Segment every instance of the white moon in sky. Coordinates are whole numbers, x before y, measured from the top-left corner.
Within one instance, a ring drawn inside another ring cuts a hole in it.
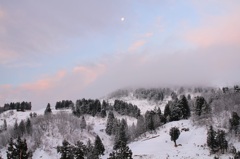
[[[124,21],[126,19],[123,17],[122,16],[121,21]]]

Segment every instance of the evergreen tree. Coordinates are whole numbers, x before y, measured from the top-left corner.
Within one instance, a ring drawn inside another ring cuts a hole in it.
[[[57,152],[61,154],[61,158],[59,159],[74,159],[74,155],[73,150],[74,149],[73,146],[70,145],[68,141],[64,140],[63,139],[62,146],[57,146]]]
[[[227,150],[228,146],[228,143],[225,137],[225,132],[222,130],[218,130],[216,137],[216,142],[223,154],[224,154],[224,150]]]
[[[14,139],[15,138],[19,136],[19,128],[17,120],[16,119],[14,124],[13,131],[14,129],[13,134]]]
[[[190,117],[190,110],[187,99],[186,99],[185,95],[183,95],[179,98],[181,99],[178,101],[178,106],[181,110],[182,111],[182,115],[183,119],[188,119],[186,118]]]
[[[230,127],[231,132],[233,130],[234,130],[236,134],[238,129],[239,124],[239,120],[240,118],[236,112],[232,112],[232,118],[229,119]]]
[[[7,129],[7,123],[5,118],[4,121],[4,126],[3,127],[6,132]]]
[[[108,135],[112,135],[113,124],[115,124],[113,122],[115,118],[113,113],[111,110],[108,114],[107,125],[106,126],[106,130],[105,130]]]
[[[166,105],[164,111],[164,115],[166,118],[171,115],[171,112],[169,103],[167,104]]]
[[[98,155],[104,155],[104,153],[105,149],[103,144],[102,141],[98,135],[97,135],[95,139],[95,141],[94,148]]]
[[[132,156],[132,152],[126,144],[127,143],[121,142],[119,148],[111,153],[110,154],[109,158],[107,159],[133,159]]]
[[[24,120],[21,120],[20,124],[19,125],[19,132],[21,136],[25,134],[26,128]]]
[[[126,132],[127,134],[127,124],[125,120],[123,119],[122,119],[119,127],[115,136],[115,140],[114,147],[115,150],[119,148],[121,145],[120,145],[122,142],[127,143],[128,139],[127,136]]]
[[[31,121],[28,117],[27,119],[26,126],[26,130],[27,134],[31,135],[32,133],[32,126]]]
[[[169,133],[171,137],[171,141],[174,141],[175,147],[177,147],[176,141],[179,137],[180,136],[180,132],[178,128],[177,127],[173,127],[171,128]]]
[[[196,98],[195,105],[195,111],[198,116],[201,116],[202,112],[202,108],[205,102],[206,102],[204,98],[202,97],[197,96]]]
[[[10,138],[10,140],[8,144],[9,145],[7,149],[7,159],[15,159],[16,153],[15,146],[14,148],[14,143],[12,138]]]
[[[12,139],[10,139],[9,144],[9,146],[7,152],[7,159],[27,159],[29,158],[29,154],[27,144],[25,139],[23,140],[22,141],[20,137],[18,137],[16,143],[14,143]]]
[[[140,136],[142,134],[146,131],[146,126],[144,117],[142,116],[143,115],[139,116],[137,120],[136,133],[136,137]]]
[[[100,115],[103,119],[104,118],[106,117],[106,110],[104,109],[102,109]]]
[[[215,152],[218,146],[217,144],[216,137],[216,133],[211,125],[210,127],[207,134],[207,146],[210,148],[211,152]]]
[[[44,112],[45,115],[48,115],[52,113],[51,107],[49,102]]]
[[[82,142],[78,141],[75,145],[75,146],[73,150],[73,154],[74,152],[75,159],[84,159],[84,158],[86,151],[87,148],[86,147]]]
[[[152,131],[155,130],[154,118],[153,120],[155,113],[154,111],[147,111],[145,114],[145,122],[147,127],[147,131],[148,130]]]
[[[81,129],[86,129],[87,124],[84,116],[83,116],[81,120],[80,125]]]

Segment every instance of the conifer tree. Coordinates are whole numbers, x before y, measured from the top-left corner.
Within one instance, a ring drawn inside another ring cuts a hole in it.
[[[176,148],[177,146],[176,141],[179,137],[180,136],[180,132],[178,128],[177,127],[173,127],[171,128],[169,133],[171,137],[171,141],[173,141],[175,146]]]
[[[11,137],[10,140],[8,144],[9,145],[7,149],[7,159],[14,159],[16,155],[16,151],[14,145],[13,140]]]
[[[104,153],[105,149],[103,144],[102,141],[98,135],[97,135],[95,139],[94,148],[98,155],[104,155]]]
[[[19,131],[21,136],[25,134],[26,128],[24,120],[21,120],[21,121],[18,128],[19,128]]]
[[[84,158],[86,151],[86,147],[82,142],[78,141],[75,145],[74,149],[73,150],[73,154],[74,152],[75,159],[84,159]]]
[[[28,117],[26,124],[26,130],[27,134],[31,135],[32,133],[32,126],[31,121]]]
[[[45,115],[48,115],[52,113],[51,107],[49,102],[44,112]]]
[[[216,140],[216,135],[217,135],[212,126],[210,126],[210,127],[207,134],[207,146],[210,148],[211,152],[215,152],[218,146]]]
[[[105,130],[108,135],[112,135],[113,128],[113,124],[115,123],[113,123],[115,118],[113,113],[111,110],[108,114],[107,125],[106,126],[106,130]]]
[[[4,126],[3,127],[6,132],[7,129],[7,123],[5,118],[4,121]]]
[[[87,124],[84,116],[83,116],[81,120],[80,125],[81,129],[86,129]]]
[[[126,144],[127,143],[121,142],[119,147],[116,151],[115,149],[112,153],[111,152],[109,158],[107,159],[133,159],[132,156],[132,152]]]
[[[62,146],[57,146],[57,152],[61,154],[61,158],[59,159],[74,159],[73,146],[70,145],[68,141],[64,140],[63,139]]]

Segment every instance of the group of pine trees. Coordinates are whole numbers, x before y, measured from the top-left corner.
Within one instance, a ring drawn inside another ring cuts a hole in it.
[[[104,145],[103,145],[102,141],[98,135],[97,135],[95,139],[94,144],[91,144],[90,139],[87,144],[88,145],[83,145],[85,144],[80,141],[77,141],[76,144],[72,145],[67,141],[65,139],[62,143],[62,146],[57,146],[57,152],[61,154],[61,158],[59,159],[86,159],[84,158],[91,159],[100,159],[98,158],[102,155],[104,155],[105,149]]]
[[[157,102],[158,101],[163,101],[163,100],[165,96],[166,95],[169,93],[166,93],[171,91],[168,89],[149,89],[139,88],[141,89],[136,89],[134,92],[134,96],[138,99],[146,99],[148,100]]]
[[[33,130],[32,129],[32,124],[30,119],[28,117],[26,121],[22,120],[21,120],[19,124],[18,123],[16,120],[13,128],[13,131],[12,138],[16,138],[20,136],[20,137],[24,135],[25,134],[31,135]]]
[[[141,111],[140,110],[137,106],[130,103],[125,102],[121,100],[115,100],[114,103],[113,107],[115,111],[119,113],[121,115],[126,115],[137,118],[138,117],[141,115]]]
[[[4,112],[5,111],[12,110],[23,111],[27,110],[31,110],[32,107],[31,102],[27,102],[23,101],[23,102],[20,103],[20,102],[13,103],[15,102],[8,103],[5,103],[3,107],[0,107],[0,113]]]
[[[28,150],[27,144],[25,139],[20,139],[22,138],[18,137],[15,142],[12,138],[11,138],[9,142],[9,144],[7,150],[7,159],[29,159],[30,156],[31,158],[31,152],[29,151]]]
[[[225,131],[221,130],[215,131],[211,125],[210,127],[207,134],[207,145],[210,149],[212,153],[216,153],[216,152],[220,151],[224,154],[225,150],[226,152],[228,148],[228,141],[226,139],[226,135]]]
[[[55,108],[56,110],[59,109],[67,109],[72,108],[74,104],[73,103],[71,100],[61,100],[63,101],[56,102]]]
[[[190,117],[191,113],[188,102],[188,101],[184,94],[180,96],[180,98],[179,100],[175,94],[172,94],[172,101],[169,101],[165,107],[164,111],[164,115],[167,119],[167,121],[177,121],[181,119],[188,119]]]

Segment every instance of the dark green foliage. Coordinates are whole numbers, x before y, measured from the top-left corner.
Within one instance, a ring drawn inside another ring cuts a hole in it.
[[[122,119],[120,124],[115,135],[115,139],[114,148],[115,150],[119,148],[120,147],[122,142],[126,143],[128,142],[127,131],[128,127],[126,121],[123,119]]]
[[[217,151],[218,147],[217,140],[216,142],[216,137],[217,133],[216,132],[211,125],[210,127],[207,134],[207,146],[210,148],[211,152],[215,153]]]
[[[105,130],[108,135],[112,135],[113,128],[114,124],[114,119],[115,119],[114,115],[112,111],[111,110],[108,114],[108,116],[106,130]]]
[[[97,135],[95,139],[94,147],[94,151],[99,155],[104,155],[104,153],[105,149],[103,144],[102,141],[98,135]]]
[[[26,128],[24,120],[20,120],[22,121],[19,123],[18,129],[21,136],[25,134],[26,130]]]
[[[73,102],[70,100],[64,100],[57,102],[55,106],[56,111],[58,109],[68,109],[73,107]]]
[[[225,132],[222,130],[218,130],[216,137],[216,141],[219,148],[222,152],[224,155],[224,150],[226,150],[227,152],[228,147],[228,143],[225,137]]]
[[[86,121],[84,117],[84,115],[81,120],[81,121],[80,125],[81,129],[86,129],[87,123],[86,125]]]
[[[111,153],[110,154],[109,158],[107,159],[133,159],[132,156],[132,152],[126,144],[127,143],[121,142],[120,141],[120,145],[118,149],[117,149]]]
[[[146,99],[152,101],[161,101],[163,100],[165,95],[167,91],[164,89],[147,89],[141,88],[136,90],[135,89],[134,95],[136,98],[141,99]]]
[[[187,99],[186,98],[183,94],[180,98],[180,101],[179,99],[177,104],[180,109],[181,109],[182,113],[182,118],[184,119],[188,119],[189,116],[190,118],[190,110]]]
[[[52,113],[51,107],[49,102],[44,112],[44,115],[48,115]]]
[[[168,104],[170,103],[166,104],[164,111],[164,115],[166,118],[171,115],[170,104]]]
[[[73,147],[73,151],[75,158],[76,159],[84,159],[85,154],[87,150],[86,146],[81,142],[79,140],[75,145],[74,149]]]
[[[173,141],[175,145],[176,148],[177,146],[176,141],[179,137],[180,136],[180,132],[178,128],[177,127],[173,127],[171,128],[169,133],[171,137],[171,141]]]
[[[28,117],[27,119],[26,126],[26,130],[27,134],[31,135],[32,133],[32,124],[30,119]]]
[[[99,100],[98,99],[94,100],[90,99],[87,100],[83,98],[84,99],[78,100],[76,101],[76,105],[74,110],[73,108],[73,114],[79,117],[82,115],[87,114],[94,116],[98,114],[100,114],[101,110],[101,104]]]
[[[7,153],[7,158],[10,159],[28,159],[30,152],[29,154],[27,144],[25,139],[23,140],[19,137],[18,137],[16,142],[12,142],[14,141],[11,139],[10,139],[8,148]]]
[[[196,98],[195,105],[195,111],[196,115],[201,116],[203,112],[205,114],[211,113],[210,112],[210,107],[207,103],[205,99],[202,97],[197,96]]]
[[[106,115],[106,110],[104,109],[102,109],[100,115],[102,118],[105,118],[107,114]]]
[[[145,114],[145,119],[146,129],[151,131],[155,130],[154,117],[156,115],[158,115],[153,111],[147,111]]]
[[[5,118],[4,121],[3,130],[6,131],[7,129],[7,123]]]
[[[140,114],[140,109],[135,105],[130,104],[132,103],[127,103],[123,101],[119,100],[115,100],[113,107],[115,111],[122,115],[126,115],[131,116],[137,118],[139,115],[140,117],[141,112]]]
[[[234,130],[235,132],[236,134],[238,129],[239,124],[239,120],[240,118],[236,112],[232,112],[232,118],[229,119],[230,127],[230,131]]]
[[[71,145],[70,145],[68,141],[64,140],[62,143],[62,146],[57,146],[57,152],[61,154],[61,158],[59,159],[74,159],[74,155],[73,150],[74,147]]]
[[[31,110],[32,107],[31,102],[26,102],[22,101],[24,102],[19,103],[21,102],[13,103],[14,102],[4,104],[3,111],[14,110],[20,111]]]
[[[14,159],[15,155],[16,157],[16,152],[15,147],[13,141],[13,139],[11,138],[8,144],[9,145],[7,149],[7,159]]]

